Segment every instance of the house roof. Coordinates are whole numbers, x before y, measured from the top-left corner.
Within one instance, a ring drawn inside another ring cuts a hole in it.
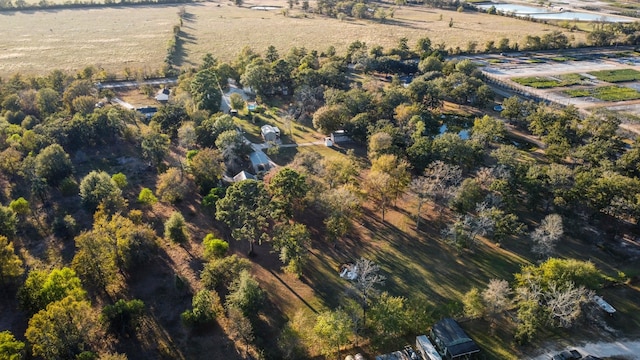
[[[462,355],[475,353],[481,351],[475,343],[464,331],[454,319],[450,318],[445,318],[433,326],[432,329],[433,336],[436,338],[436,342],[440,342],[450,356],[454,358]]]
[[[261,128],[261,133],[264,135],[270,133],[272,133],[279,134],[280,132],[279,128],[269,125],[263,125]]]
[[[253,165],[265,164],[269,164],[269,160],[265,153],[261,151],[257,151],[252,153],[249,155],[250,160]]]
[[[243,170],[244,171],[242,171],[233,177],[233,181],[236,182],[237,182],[250,179],[252,180],[256,180],[256,177],[253,175]]]

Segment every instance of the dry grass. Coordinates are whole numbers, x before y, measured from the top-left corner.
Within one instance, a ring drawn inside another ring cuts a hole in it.
[[[256,0],[238,8],[227,1],[185,4],[187,15],[183,27],[177,62],[184,67],[197,66],[204,54],[210,52],[224,62],[234,59],[242,47],[249,46],[262,53],[269,45],[273,45],[282,53],[295,46],[322,51],[332,45],[341,53],[356,39],[371,45],[378,44],[387,48],[395,46],[402,37],[408,38],[410,47],[421,37],[428,36],[434,44],[446,44],[447,48],[466,48],[469,41],[476,41],[481,49],[488,40],[497,41],[506,36],[512,43],[519,42],[527,35],[541,35],[558,27],[475,12],[462,13],[424,7],[396,7],[394,18],[382,23],[371,20],[339,20],[293,10],[287,18],[279,10],[263,11],[249,9],[256,5],[285,5],[274,0]],[[183,5],[151,5],[130,7],[48,10],[0,13],[3,35],[0,41],[0,75],[7,76],[16,72],[43,74],[55,68],[74,72],[91,64],[120,75],[125,67],[153,71],[161,68],[166,54],[166,45],[172,34],[172,27],[178,23],[177,11]],[[567,33],[578,41],[584,41],[584,33]],[[449,19],[453,19],[454,26],[449,28]]]
[[[186,56],[182,65],[192,66],[198,64],[203,55],[210,52],[220,59],[225,61],[233,59],[242,47],[247,45],[258,51],[264,51],[269,45],[273,45],[282,52],[294,46],[322,51],[333,45],[339,53],[345,50],[349,44],[358,39],[371,45],[378,44],[386,48],[394,47],[402,37],[408,38],[410,46],[414,45],[419,38],[428,36],[434,44],[445,43],[447,48],[459,47],[464,49],[469,41],[476,41],[481,49],[488,40],[497,41],[504,37],[509,38],[511,43],[520,42],[528,35],[540,35],[558,28],[543,24],[474,12],[460,12],[410,6],[396,8],[394,18],[382,23],[371,20],[346,20],[342,21],[312,14],[305,18],[303,14],[294,10],[289,17],[283,16],[279,10],[263,11],[251,10],[250,6],[271,4],[282,5],[271,0],[260,0],[245,3],[244,7],[238,8],[224,1],[220,4],[210,3],[187,7],[187,12],[193,16],[186,22],[183,31],[189,36],[184,45]],[[584,40],[584,34],[570,34],[575,36],[576,40]],[[453,19],[454,26],[449,28],[449,19]]]
[[[124,68],[155,70],[161,68],[166,52],[166,45],[172,34],[172,27],[178,23],[178,6],[146,6],[106,8],[49,10],[0,13],[0,23],[2,23],[2,37],[0,41],[0,75],[4,76],[18,72],[44,74],[56,68],[73,72],[90,65],[112,72],[120,73]]]

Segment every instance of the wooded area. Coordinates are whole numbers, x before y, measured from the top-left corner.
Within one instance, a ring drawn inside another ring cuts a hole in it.
[[[90,66],[75,74],[55,70],[44,76],[16,74],[0,81],[0,309],[0,358],[115,359],[263,358],[268,359],[335,358],[345,350],[373,355],[401,346],[445,316],[459,318],[489,358],[523,358],[542,339],[580,328],[582,336],[633,336],[639,333],[636,251],[619,245],[621,239],[636,243],[640,210],[640,143],[619,131],[620,117],[607,110],[584,116],[574,107],[550,105],[514,96],[504,99],[496,95],[472,60],[451,60],[444,48],[425,37],[412,44],[404,37],[391,49],[355,40],[343,55],[331,48],[322,53],[297,46],[282,54],[272,45],[261,53],[247,46],[229,63],[208,54],[197,68],[181,71],[170,100],[150,118],[115,104],[118,92],[95,85],[97,73]],[[321,145],[286,147],[307,138],[318,141],[341,129],[352,141],[329,148]],[[593,301],[595,293],[611,299],[625,320],[605,317]],[[271,171],[253,171],[248,155],[262,148],[273,162]],[[238,86],[249,90],[257,104],[252,112],[241,95],[222,104],[223,94]],[[259,147],[261,125],[281,126],[280,141]],[[346,264],[358,269],[351,281],[338,276]],[[242,170],[252,173],[257,179],[229,181]],[[491,111],[499,100],[503,111]]]

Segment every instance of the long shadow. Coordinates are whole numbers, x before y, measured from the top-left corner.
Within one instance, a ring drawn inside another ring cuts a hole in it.
[[[272,270],[268,269],[269,272],[283,285],[293,294],[302,302],[312,311],[316,314],[318,314],[318,311],[303,298],[294,290],[284,281]]]

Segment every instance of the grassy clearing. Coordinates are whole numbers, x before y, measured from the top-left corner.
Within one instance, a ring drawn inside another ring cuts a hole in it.
[[[564,74],[560,75],[551,77],[544,76],[526,77],[512,78],[513,81],[519,84],[526,86],[543,89],[544,88],[549,88],[570,86],[579,84],[586,78],[579,74]]]
[[[614,70],[606,70],[589,72],[589,74],[595,76],[598,80],[612,83],[625,82],[640,80],[640,71],[633,69],[616,69]]]
[[[591,89],[575,89],[563,91],[563,93],[571,97],[588,97],[590,96],[605,101],[623,101],[640,99],[640,92],[631,88],[615,86],[605,86]]]
[[[249,9],[257,5],[283,5],[272,0],[258,0],[236,7],[227,1],[171,5],[161,5],[20,11],[0,13],[0,21],[3,25],[3,36],[0,42],[0,76],[7,76],[16,72],[44,74],[55,68],[74,72],[91,64],[121,76],[125,67],[152,72],[162,68],[167,42],[171,37],[179,8],[184,6],[187,13],[181,33],[181,42],[176,62],[183,67],[198,66],[203,55],[209,52],[224,62],[234,59],[242,47],[249,46],[258,51],[263,51],[272,44],[283,54],[294,46],[323,51],[332,45],[342,53],[351,42],[359,40],[371,45],[378,44],[388,49],[398,44],[400,38],[407,37],[411,47],[420,38],[428,36],[434,44],[443,44],[448,48],[466,48],[470,33],[474,34],[473,40],[481,45],[490,40],[497,41],[502,38],[509,38],[512,44],[520,42],[528,35],[541,35],[557,28],[550,25],[527,22],[525,27],[522,20],[493,16],[483,13],[450,11],[419,6],[405,6],[396,8],[393,18],[384,22],[349,19],[342,21],[313,14],[305,14],[295,8],[287,18],[278,10],[266,11]],[[570,33],[579,41],[585,41],[584,33]],[[454,25],[449,27],[450,18]]]
[[[56,69],[74,72],[91,65],[104,69],[109,72],[120,73],[126,67],[145,70],[151,72],[161,68],[166,52],[166,43],[171,38],[173,25],[177,23],[179,6],[163,5],[107,8],[46,10],[17,12],[1,12],[2,34],[0,41],[0,76],[7,76],[14,73],[27,73],[44,74]],[[135,21],[131,18],[135,10]]]
[[[572,57],[568,57],[560,56],[559,57],[555,57],[549,58],[552,60],[558,62],[574,61],[576,59]]]

